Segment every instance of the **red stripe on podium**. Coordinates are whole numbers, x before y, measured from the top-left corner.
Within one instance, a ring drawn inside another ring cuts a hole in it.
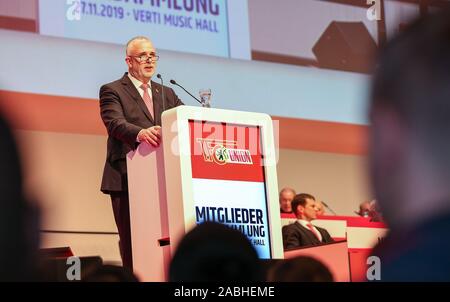
[[[264,176],[263,163],[261,154],[260,131],[258,127],[251,127],[239,125],[232,125],[199,121],[189,121],[190,133],[191,152],[192,166],[192,178],[261,182],[264,182]]]

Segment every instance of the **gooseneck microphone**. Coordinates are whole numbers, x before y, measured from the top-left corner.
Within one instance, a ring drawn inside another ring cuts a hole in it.
[[[204,104],[197,98],[188,91],[182,86],[175,81],[176,80],[171,79],[170,82],[172,84],[177,86],[181,88],[188,94],[193,98],[199,103],[202,105]]]
[[[165,100],[164,84],[163,79],[161,75],[161,74],[158,73],[157,76],[158,80],[159,78],[161,83],[162,97],[162,112],[164,112],[166,107],[165,104],[166,98]]]
[[[323,201],[321,201],[324,206],[328,209],[335,215],[337,216],[337,214]]]

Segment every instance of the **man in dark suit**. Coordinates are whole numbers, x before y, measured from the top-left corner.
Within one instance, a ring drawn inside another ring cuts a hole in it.
[[[312,225],[311,221],[317,218],[317,211],[315,198],[311,195],[302,193],[295,196],[295,197],[291,204],[293,213],[297,216],[297,221],[292,224],[284,226],[282,230],[284,246],[285,249],[318,245],[325,243],[333,242],[333,240],[329,234],[325,229]]]
[[[110,195],[113,207],[114,215],[120,238],[120,249],[124,267],[132,268],[131,239],[126,160],[126,154],[130,151],[135,149],[139,143],[148,143],[158,148],[161,138],[161,112],[183,104],[171,88],[162,86],[150,80],[156,69],[156,62],[159,58],[151,41],[146,37],[139,36],[132,39],[127,43],[125,60],[128,66],[128,72],[119,80],[103,85],[100,89],[100,106],[101,116],[108,133],[107,154],[101,187],[102,192]],[[163,89],[165,97],[164,104],[162,99]]]

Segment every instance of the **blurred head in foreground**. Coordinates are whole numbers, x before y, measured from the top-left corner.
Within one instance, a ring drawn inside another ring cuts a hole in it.
[[[394,280],[403,281],[427,281],[450,280],[450,203],[450,23],[449,11],[442,12],[423,18],[410,25],[399,35],[389,42],[381,52],[372,85],[370,115],[370,151],[369,155],[372,185],[385,219],[391,230],[390,236],[375,250],[380,256],[382,281]]]
[[[137,278],[128,268],[119,266],[109,265],[100,265],[98,267],[85,277],[84,282],[138,282]]]
[[[170,281],[238,281],[259,281],[262,279],[259,260],[255,250],[245,235],[238,231],[221,224],[212,222],[206,222],[197,226],[187,234],[181,241],[172,260],[170,267]]]
[[[301,256],[294,258],[285,260],[281,260],[271,268],[269,270],[267,276],[267,281],[270,282],[333,282],[333,278],[331,273],[327,267],[321,262],[311,257]]]
[[[32,281],[36,279],[35,269],[36,265],[36,255],[38,247],[38,220],[36,216],[36,212],[26,200],[23,191],[22,174],[18,150],[12,132],[4,120],[0,116],[0,224],[0,281]]]

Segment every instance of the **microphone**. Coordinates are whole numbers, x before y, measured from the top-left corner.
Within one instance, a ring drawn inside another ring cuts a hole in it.
[[[199,103],[203,106],[203,103],[197,98],[188,91],[182,86],[175,81],[176,80],[171,79],[170,82],[172,84],[177,86],[181,88],[188,94],[193,98]]]
[[[321,201],[324,206],[328,209],[335,215],[337,216],[337,214],[323,201]]]
[[[166,111],[165,110],[165,100],[166,102],[165,98],[164,87],[163,79],[161,75],[161,74],[158,73],[157,76],[158,80],[159,78],[161,83],[162,88],[161,86],[162,94],[162,112]]]

